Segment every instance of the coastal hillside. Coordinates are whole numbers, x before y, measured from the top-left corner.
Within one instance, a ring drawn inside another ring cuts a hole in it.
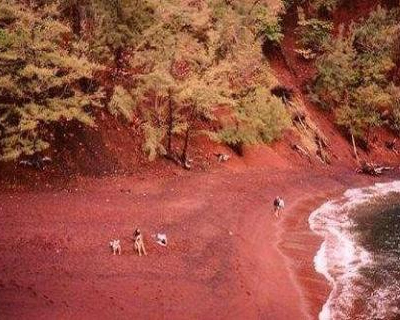
[[[307,320],[400,320],[400,181],[400,0],[0,0],[0,319],[20,319]]]
[[[271,1],[143,1],[63,0],[21,1],[6,0],[0,4],[0,153],[1,180],[9,183],[39,179],[49,180],[74,175],[92,176],[157,171],[161,174],[181,168],[202,171],[221,165],[220,157],[230,160],[223,165],[232,167],[261,166],[273,167],[308,166],[345,166],[355,168],[359,162],[393,163],[397,161],[396,139],[400,125],[399,13],[397,1]]]

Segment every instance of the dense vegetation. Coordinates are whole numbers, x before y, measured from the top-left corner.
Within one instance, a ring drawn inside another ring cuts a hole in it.
[[[250,143],[274,141],[289,124],[289,117],[281,100],[271,96],[268,89],[276,83],[262,54],[261,45],[265,40],[278,44],[282,37],[278,15],[282,8],[270,8],[267,1],[215,1],[99,0],[40,0],[27,2],[12,0],[4,0],[0,5],[0,155],[2,160],[12,160],[25,155],[31,155],[49,147],[54,139],[54,131],[70,120],[91,126],[96,126],[96,108],[105,108],[122,121],[133,122],[136,131],[143,135],[143,149],[151,160],[162,154],[184,164],[187,157],[187,150],[192,137],[197,134],[205,134],[218,141],[234,146]],[[222,109],[225,115],[216,117],[217,111]],[[178,150],[174,147],[174,139],[180,142]]]
[[[44,138],[50,138],[45,126],[47,123],[75,119],[87,125],[93,125],[93,121],[86,109],[90,105],[96,106],[99,102],[100,96],[98,92],[89,88],[84,88],[83,84],[92,81],[94,72],[99,67],[87,59],[84,53],[84,49],[79,42],[73,43],[68,39],[72,37],[70,29],[56,19],[54,8],[50,7],[44,12],[27,11],[21,6],[2,2],[0,6],[0,61],[1,68],[0,73],[0,141],[2,149],[2,158],[6,160],[16,158],[23,154],[31,154],[41,151],[50,145]]]
[[[0,5],[0,160],[9,161],[39,153],[49,148],[64,131],[66,123],[73,121],[82,126],[97,126],[99,109],[105,110],[122,122],[130,123],[133,134],[142,138],[142,149],[151,161],[161,155],[185,165],[188,159],[188,150],[196,135],[204,135],[218,142],[227,144],[239,152],[245,144],[269,143],[279,138],[284,130],[290,126],[290,106],[271,94],[271,88],[278,84],[269,67],[264,52],[278,48],[283,38],[281,22],[286,9],[298,11],[296,51],[316,66],[316,76],[310,89],[310,97],[322,107],[334,113],[336,123],[352,141],[355,149],[358,142],[367,142],[372,128],[384,126],[396,131],[400,130],[400,83],[393,75],[398,72],[400,49],[400,15],[397,9],[390,10],[379,7],[363,20],[337,27],[333,22],[333,13],[346,3],[339,0],[285,0],[281,1],[227,0],[204,1],[200,0],[34,0],[28,1],[4,0]]]
[[[336,122],[347,131],[355,147],[355,140],[362,140],[368,143],[368,135],[373,127],[386,126],[398,131],[400,127],[400,84],[393,78],[393,74],[397,67],[400,50],[399,44],[400,34],[400,17],[398,9],[388,10],[379,7],[363,21],[349,25],[346,30],[342,25],[337,36],[329,38],[322,43],[323,54],[316,61],[317,74],[313,88],[313,97],[322,107],[334,110]]]

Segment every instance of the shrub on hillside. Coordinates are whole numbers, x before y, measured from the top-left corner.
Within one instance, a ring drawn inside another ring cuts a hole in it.
[[[70,28],[53,18],[46,9],[34,11],[20,5],[13,1],[8,1],[0,3],[0,16],[5,12],[12,12],[12,19],[3,19],[0,33],[0,160],[13,160],[22,155],[30,155],[43,150],[49,146],[49,142],[43,135],[44,130],[50,123],[75,120],[87,125],[94,125],[94,121],[88,111],[91,106],[99,104],[100,95],[92,89],[82,87],[81,80],[88,80],[94,82],[93,75],[98,66],[88,61],[85,57],[85,53],[73,46],[68,40],[72,35]]]
[[[333,28],[333,24],[331,22],[315,18],[311,18],[307,19],[304,14],[303,10],[299,7],[299,17],[298,26],[296,31],[299,35],[299,39],[298,44],[301,48],[306,50],[310,50],[314,52],[322,52],[326,43],[327,43],[330,38],[330,34]]]
[[[340,3],[341,0],[311,0],[310,2],[312,6],[319,14],[324,16],[331,13],[332,12],[337,8]]]
[[[217,126],[211,120],[215,106],[223,105],[235,114],[240,128],[250,127],[252,137],[243,135],[240,140],[247,143],[271,141],[280,135],[282,123],[270,119],[284,119],[283,107],[272,108],[279,103],[272,98],[268,89],[277,82],[265,60],[261,46],[266,42],[279,43],[282,38],[279,15],[283,7],[280,0],[271,5],[270,1],[237,0],[225,1],[137,0],[132,7],[132,1],[90,0],[74,1],[54,0],[22,2],[15,0],[4,0],[0,5],[0,139],[2,159],[14,159],[21,155],[30,155],[45,149],[52,138],[51,123],[75,120],[88,125],[94,125],[92,106],[105,106],[112,115],[121,115],[130,122],[134,116],[136,129],[144,137],[143,148],[152,160],[158,155],[171,155],[173,150],[184,161],[193,136],[214,130]],[[252,94],[261,88],[265,88],[264,94]],[[247,130],[234,132],[239,138]],[[260,104],[257,99],[263,99],[264,105]]]
[[[108,109],[112,115],[117,116],[122,115],[127,122],[132,122],[133,112],[135,105],[134,99],[133,99],[131,94],[125,89],[121,86],[116,86],[110,101],[108,105]]]
[[[283,40],[283,35],[279,17],[271,13],[268,7],[261,5],[256,5],[252,8],[250,16],[252,20],[252,24],[254,24],[256,30],[255,33],[265,41],[274,44],[278,44]]]
[[[379,116],[385,112],[391,111],[392,127],[398,128],[398,120],[397,95],[393,93],[400,90],[389,78],[390,71],[395,67],[397,40],[400,35],[400,16],[397,10],[388,11],[379,7],[364,21],[350,26],[346,34],[341,31],[336,39],[326,46],[326,52],[316,61],[317,75],[314,82],[312,96],[324,107],[336,109],[335,113],[337,124],[346,128],[352,136],[362,137],[373,127],[384,125]]]
[[[244,1],[225,1],[221,0],[202,4],[198,6],[184,5],[179,1],[171,1],[168,6],[154,13],[159,24],[145,31],[142,39],[143,47],[139,47],[132,55],[132,65],[146,66],[144,74],[138,76],[137,88],[133,91],[139,102],[139,111],[145,119],[146,126],[145,143],[147,154],[153,156],[157,154],[184,161],[193,136],[207,133],[223,142],[231,144],[234,138],[244,143],[255,143],[254,137],[246,136],[245,130],[230,132],[230,128],[225,128],[220,132],[215,132],[209,127],[215,106],[223,105],[234,114],[240,128],[253,125],[258,129],[256,142],[269,142],[278,137],[280,122],[274,123],[267,118],[280,118],[276,114],[285,109],[270,108],[268,102],[271,98],[270,92],[266,89],[263,95],[265,102],[264,108],[255,109],[254,105],[248,101],[251,97],[245,94],[253,88],[269,87],[273,78],[269,73],[268,65],[263,62],[263,56],[260,49],[262,41],[269,40],[277,43],[281,37],[278,18],[264,2]],[[171,150],[172,139],[178,141]],[[161,131],[148,130],[157,126]],[[258,111],[264,113],[257,118]],[[165,148],[158,148],[160,144]],[[258,123],[264,121],[265,125]],[[176,157],[177,152],[181,153]]]
[[[271,95],[265,88],[259,88],[252,91],[240,100],[235,110],[234,116],[226,122],[223,129],[215,135],[217,140],[232,146],[261,143],[270,143],[280,137],[283,131],[290,126],[290,117],[281,99]]]
[[[325,46],[326,51],[322,56],[318,58],[316,63],[317,75],[314,82],[313,91],[314,95],[313,96],[319,103],[323,107],[328,109],[333,108],[338,106],[345,100],[348,95],[349,90],[357,85],[360,79],[359,73],[355,66],[356,62],[357,53],[353,46],[353,36],[344,36],[342,31],[340,31],[338,37]]]

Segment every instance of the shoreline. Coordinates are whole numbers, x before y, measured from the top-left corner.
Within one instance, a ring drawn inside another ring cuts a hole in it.
[[[354,174],[350,175],[349,171],[335,172],[322,171],[312,173],[283,170],[277,171],[256,169],[238,173],[226,172],[207,173],[161,180],[133,180],[128,177],[80,180],[67,191],[54,190],[0,193],[0,221],[4,226],[0,241],[3,252],[3,272],[0,278],[0,312],[8,319],[22,317],[63,318],[126,318],[139,317],[159,319],[296,319],[316,319],[330,291],[325,278],[314,270],[313,259],[322,241],[308,226],[308,215],[329,198],[340,196],[347,188],[371,185],[377,181],[392,180],[389,176],[378,179]],[[133,255],[128,237],[137,223],[144,232],[149,255],[143,259]],[[277,194],[284,196],[287,206],[280,220],[276,220],[272,211],[272,201]],[[121,237],[123,253],[121,257],[113,257],[105,244],[109,237]],[[168,248],[162,248],[153,242],[150,234],[163,230],[169,238]]]
[[[321,191],[317,192],[313,195],[294,203],[290,209],[292,214],[286,216],[281,223],[282,229],[279,239],[276,244],[278,249],[284,255],[295,282],[301,289],[301,298],[305,313],[307,319],[317,319],[333,288],[326,277],[315,270],[314,260],[325,238],[312,231],[309,225],[309,218],[311,214],[327,201],[341,198],[346,190],[351,189],[369,187],[382,180],[377,181],[372,179],[368,181],[359,181],[355,179],[354,183],[350,184],[345,183],[338,189],[334,191]],[[393,177],[385,180],[384,182],[397,180]],[[294,212],[298,213],[296,216]]]
[[[382,302],[376,296],[374,300],[370,296],[375,289],[366,295],[365,290],[372,290],[370,283],[362,270],[367,270],[373,266],[375,262],[373,253],[365,247],[360,241],[357,229],[359,225],[355,220],[356,216],[376,215],[377,204],[388,206],[388,196],[392,197],[396,194],[395,202],[399,204],[400,180],[393,180],[389,182],[347,189],[343,195],[334,199],[315,209],[309,219],[310,227],[317,234],[322,236],[324,241],[315,257],[316,270],[323,275],[332,284],[332,288],[319,319],[351,319],[359,316],[382,319],[389,315],[389,305],[394,303],[389,300]],[[380,295],[387,294],[384,288],[380,288]],[[383,307],[382,303],[387,303],[387,309]],[[368,311],[364,310],[366,305],[370,307]],[[372,230],[370,225],[366,231]],[[364,301],[362,306],[359,301]]]

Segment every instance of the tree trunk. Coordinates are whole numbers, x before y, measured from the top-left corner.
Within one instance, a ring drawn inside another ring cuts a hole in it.
[[[172,156],[172,141],[173,121],[173,106],[172,95],[170,91],[169,92],[168,111],[168,120],[167,139],[167,152],[168,156]]]
[[[121,70],[123,67],[123,50],[122,46],[120,46],[115,50],[114,55],[114,60],[117,70]]]
[[[189,115],[187,119],[187,126],[188,124],[185,134],[184,143],[181,155],[181,160],[183,165],[185,169],[190,169],[190,165],[187,156],[190,138],[192,131],[196,115],[197,105],[195,105],[195,104],[191,106],[191,109]]]
[[[359,158],[357,152],[357,150],[354,137],[353,133],[351,133],[351,137],[352,141],[353,151],[356,158],[357,162],[359,162]]]
[[[189,142],[191,131],[191,125],[189,124],[187,129],[185,133],[185,137],[183,149],[182,148],[181,161],[183,162],[184,166],[187,161],[187,152],[189,144]]]
[[[82,19],[81,14],[81,10],[82,10],[79,4],[77,3],[75,3],[72,8],[71,10],[72,16],[72,27],[73,33],[79,37],[81,36],[82,30],[82,25],[81,21]]]

